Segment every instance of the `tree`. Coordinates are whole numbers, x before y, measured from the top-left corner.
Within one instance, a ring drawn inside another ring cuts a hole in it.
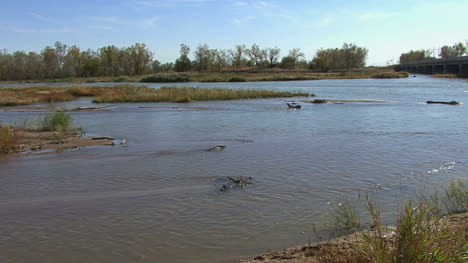
[[[58,69],[58,77],[63,77],[63,70],[64,58],[67,51],[67,46],[64,44],[58,41],[57,40],[54,44],[55,50],[54,48],[55,53],[56,61]]]
[[[467,52],[467,48],[463,43],[459,42],[450,47],[451,46],[446,46],[448,45],[442,47],[440,52],[439,55],[442,58],[458,57],[462,56]]]
[[[238,69],[242,66],[245,59],[244,54],[245,54],[246,46],[244,45],[236,45],[234,49],[235,50],[230,50],[228,51],[232,65]]]
[[[300,48],[294,48],[290,50],[287,56],[283,57],[282,61],[281,62],[281,68],[290,69],[292,69],[296,67],[296,63],[298,62],[300,58],[304,58],[304,54],[305,53],[301,52]]]
[[[144,43],[136,43],[136,44],[130,47],[130,55],[133,63],[132,63],[134,67],[134,74],[139,75],[143,74],[149,70],[149,65],[152,59],[153,55],[153,54],[147,47]]]
[[[180,47],[180,57],[177,59],[176,59],[174,67],[175,71],[180,72],[185,72],[190,70],[192,66],[192,62],[188,57],[190,50],[189,46],[184,44],[181,44]]]
[[[402,53],[399,59],[400,61],[400,63],[404,63],[415,62],[430,59],[432,58],[430,54],[431,54],[431,51],[429,50],[414,50],[416,51],[411,50],[411,51],[406,53]]]
[[[116,46],[112,45],[110,46],[106,46],[99,49],[98,54],[100,61],[100,65],[101,75],[106,76],[118,76],[121,74],[120,61],[121,52],[120,51]]]
[[[368,52],[367,48],[357,46],[354,44],[350,44],[344,43],[342,48],[319,49],[316,53],[309,68],[323,71],[327,71],[337,69],[347,69],[364,67],[366,60]]]
[[[211,67],[213,63],[213,57],[214,55],[212,51],[207,44],[202,44],[204,45],[199,45],[195,51],[195,64],[198,71],[211,70]]]
[[[52,78],[57,77],[59,70],[57,55],[54,48],[50,47],[51,46],[46,46],[42,51],[41,53],[43,69],[45,78]]]
[[[351,44],[344,43],[341,50],[343,58],[344,66],[347,69],[364,67],[368,52],[369,51],[365,48],[356,46],[357,45],[349,43]]]
[[[77,46],[73,45],[67,51],[67,53],[64,58],[63,67],[64,75],[68,77],[81,77],[83,74],[83,59],[81,55],[82,55],[80,50]]]
[[[277,64],[279,59],[279,55],[281,51],[281,49],[276,47],[272,48],[270,48],[266,49],[266,56],[268,60],[269,66],[271,68],[272,68]]]
[[[213,62],[213,66],[215,66],[216,70],[219,71],[228,64],[228,55],[226,50],[221,50],[216,49],[212,50],[214,60]]]
[[[249,58],[249,60],[252,66],[260,67],[261,68],[265,67],[266,53],[265,51],[260,48],[257,44],[253,44],[251,48],[249,49],[245,49],[245,52]]]

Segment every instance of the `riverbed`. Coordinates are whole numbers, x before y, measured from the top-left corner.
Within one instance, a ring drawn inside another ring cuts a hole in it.
[[[88,136],[108,136],[127,140],[127,147],[87,147],[54,154],[18,157],[0,157],[0,262],[228,262],[264,253],[269,249],[279,249],[303,244],[317,239],[313,228],[323,235],[332,233],[330,212],[333,206],[345,199],[358,203],[357,194],[369,192],[379,203],[386,223],[391,224],[402,201],[456,178],[468,178],[468,110],[466,105],[426,105],[427,100],[468,102],[468,80],[436,79],[420,75],[405,79],[376,79],[233,83],[182,83],[177,86],[266,89],[311,92],[321,99],[336,100],[374,100],[386,102],[302,104],[302,110],[289,110],[285,101],[305,99],[301,98],[200,102],[185,104],[162,103],[116,104],[101,112],[72,112],[75,124],[84,127]],[[0,123],[18,124],[43,112],[0,112]],[[227,177],[253,177],[252,185],[220,191]],[[95,106],[88,97],[76,101],[54,104],[51,108],[62,109]],[[205,151],[218,144],[227,146],[221,151]],[[146,84],[153,89],[174,84]],[[66,83],[48,83],[47,85],[77,85]],[[32,84],[0,84],[6,87]],[[100,83],[97,85],[112,85],[116,83]]]

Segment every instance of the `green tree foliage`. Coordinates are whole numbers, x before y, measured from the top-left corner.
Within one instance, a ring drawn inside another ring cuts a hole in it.
[[[355,44],[351,44],[344,43],[342,48],[321,49],[317,51],[311,65],[311,68],[323,71],[338,69],[347,69],[364,67],[366,60],[368,52],[367,48],[356,46]]]
[[[452,46],[448,46],[446,45],[441,48],[439,55],[442,58],[458,57],[463,56],[466,52],[467,54],[467,47],[462,43],[460,42],[455,44]]]
[[[188,57],[189,52],[190,54],[190,49],[188,45],[182,44],[180,46],[180,56],[175,62],[174,66],[174,70],[178,72],[183,72],[190,71],[192,67],[192,62]]]
[[[401,54],[400,59],[399,57],[400,63],[404,63],[415,62],[430,59],[432,59],[430,50],[416,50],[414,51],[412,50],[409,52]]]
[[[194,53],[195,55],[195,59],[194,63],[197,70],[201,72],[202,71],[210,71],[214,62],[214,57],[215,55],[213,50],[211,50],[207,44],[203,44],[198,46]]]

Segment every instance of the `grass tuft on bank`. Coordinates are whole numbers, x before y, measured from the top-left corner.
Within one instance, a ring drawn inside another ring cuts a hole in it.
[[[444,262],[465,262],[467,255],[468,234],[466,226],[451,223],[445,216],[468,212],[468,185],[460,179],[442,187],[442,191],[436,191],[430,195],[423,197],[418,201],[407,201],[404,205],[394,228],[384,226],[382,223],[378,204],[366,194],[363,200],[365,211],[369,214],[371,230],[365,230],[359,237],[351,257],[343,258],[337,257],[327,262],[334,263],[344,262],[395,263]],[[353,231],[361,227],[360,217],[355,206],[348,202],[343,202],[334,210],[335,225]]]
[[[9,126],[1,126],[0,124],[0,153],[9,153],[15,151],[18,147],[20,143],[21,139],[21,137],[19,133],[13,128]]]

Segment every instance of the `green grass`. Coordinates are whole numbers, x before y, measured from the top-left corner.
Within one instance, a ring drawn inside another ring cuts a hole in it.
[[[463,224],[463,214],[457,223],[447,218],[447,214],[461,213],[468,212],[468,185],[463,180],[457,180],[443,186],[441,191],[436,191],[430,195],[421,197],[416,201],[408,200],[403,206],[398,216],[395,227],[387,227],[382,224],[380,210],[377,202],[366,194],[365,198],[361,199],[364,209],[369,216],[369,221],[365,224],[371,226],[369,230],[362,231],[357,237],[353,253],[354,257],[329,257],[326,262],[333,263],[343,262],[352,263],[418,263],[422,262],[433,263],[466,262],[468,255],[467,227]],[[349,230],[358,229],[360,225],[358,209],[346,200],[333,210],[334,225]]]
[[[345,229],[345,232],[355,231],[362,227],[361,225],[358,212],[355,206],[353,206],[349,201],[345,200],[338,203],[335,207],[334,211],[332,215],[334,221],[334,225],[339,228]]]
[[[67,113],[59,111],[58,112],[50,113],[43,117],[40,121],[40,129],[43,131],[52,131],[64,134],[70,130],[71,129],[71,125],[73,120],[71,115]]]

